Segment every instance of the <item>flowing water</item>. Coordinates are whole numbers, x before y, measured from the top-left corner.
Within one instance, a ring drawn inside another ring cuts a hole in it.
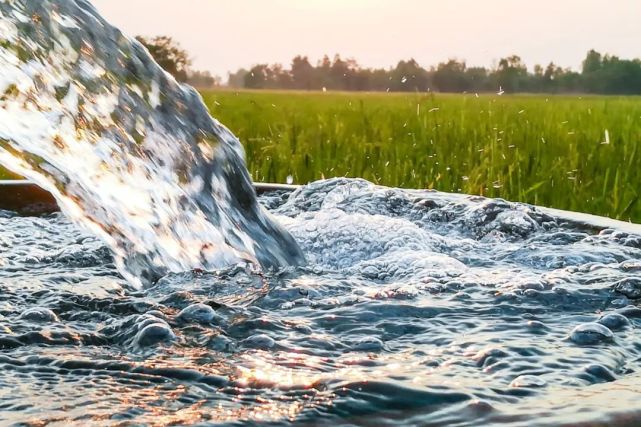
[[[0,160],[56,194],[64,213],[31,218],[0,210],[0,424],[35,425],[524,425],[641,425],[641,336],[641,233],[637,226],[478,197],[384,188],[359,180],[337,179],[313,183],[292,193],[274,192],[255,198],[237,139],[207,115],[195,92],[178,85],[151,62],[143,49],[107,25],[85,1],[0,1],[0,77],[4,95],[0,100]]]
[[[32,1],[13,0],[0,2],[0,107],[0,162],[50,191],[57,197],[64,212],[77,223],[101,237],[113,249],[116,264],[129,281],[138,284],[149,284],[168,272],[177,272],[194,267],[212,269],[240,262],[276,266],[302,262],[302,256],[291,238],[258,207],[249,175],[245,167],[241,144],[228,130],[210,117],[198,94],[191,88],[179,85],[156,64],[140,44],[127,38],[101,18],[88,2],[81,0]]]

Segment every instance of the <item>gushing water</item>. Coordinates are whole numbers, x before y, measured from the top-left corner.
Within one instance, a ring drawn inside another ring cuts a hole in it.
[[[271,267],[301,263],[302,256],[294,241],[258,206],[238,140],[222,125],[210,117],[199,96],[193,89],[179,84],[156,65],[143,47],[105,22],[88,2],[81,0],[31,1],[0,1],[0,128],[0,163],[39,184],[54,194],[68,216],[106,241],[113,251],[121,271],[133,283],[150,283],[167,273],[197,268],[210,269],[245,262]]]
[[[86,425],[223,425],[258,424],[281,425],[638,425],[641,421],[641,339],[636,332],[641,324],[641,234],[638,226],[481,197],[385,188],[360,180],[337,179],[312,183],[291,193],[275,192],[255,199],[237,139],[207,115],[196,93],[167,77],[139,46],[105,23],[88,3],[78,0],[0,0],[0,117],[0,161],[55,193],[66,214],[32,218],[0,210],[0,423]],[[245,263],[277,267],[258,272]],[[145,289],[134,290],[128,283],[146,282]]]

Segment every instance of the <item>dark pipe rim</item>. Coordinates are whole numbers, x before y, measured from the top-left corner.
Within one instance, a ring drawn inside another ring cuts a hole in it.
[[[39,215],[56,212],[60,210],[57,202],[52,194],[30,181],[26,180],[0,180],[0,210],[10,210],[22,215]],[[267,183],[254,183],[254,187],[258,195],[275,191],[288,192],[293,192],[300,186],[294,185]]]
[[[26,180],[0,180],[0,210],[9,210],[24,216],[36,216],[56,212],[60,210],[56,200],[52,194],[30,181]],[[597,232],[607,228],[611,228],[641,236],[641,225],[584,213],[573,212],[537,206],[536,209],[541,212],[547,213],[559,219],[568,221],[577,225],[585,226]],[[254,183],[254,187],[258,195],[276,191],[285,192],[293,192],[302,186],[294,185],[270,183]],[[449,194],[454,198],[469,196],[461,194]]]

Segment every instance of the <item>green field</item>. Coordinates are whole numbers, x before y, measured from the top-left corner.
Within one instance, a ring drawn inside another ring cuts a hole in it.
[[[202,93],[209,110],[240,138],[246,150],[248,167],[255,181],[285,183],[290,176],[295,184],[337,176],[361,177],[379,184],[409,188],[432,188],[444,191],[484,195],[563,209],[586,212],[641,223],[641,154],[637,149],[641,139],[641,97],[611,97],[585,96],[392,94],[219,91]]]
[[[384,185],[411,188],[432,188],[444,191],[477,194],[641,222],[641,155],[637,149],[641,139],[641,98],[633,97],[494,95],[384,94],[217,91],[202,93],[211,113],[239,136],[245,147],[249,169],[255,181],[286,182],[289,175],[295,184],[337,176],[360,177]]]

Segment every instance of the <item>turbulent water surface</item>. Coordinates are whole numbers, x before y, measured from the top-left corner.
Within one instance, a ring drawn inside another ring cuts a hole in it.
[[[404,425],[641,425],[641,339],[636,332],[641,324],[641,239],[636,226],[615,223],[596,226],[573,220],[566,214],[497,200],[377,187],[364,181],[341,179],[317,182],[290,193],[272,193],[256,199],[238,140],[208,115],[197,94],[162,72],[141,46],[107,24],[85,0],[0,0],[0,162],[38,183],[56,195],[64,214],[28,218],[0,210],[0,425],[185,425],[189,424]]]
[[[356,180],[328,180],[303,187],[291,195],[272,193],[261,201],[296,238],[310,263],[262,275],[239,267],[207,272],[199,270],[167,275],[145,291],[135,291],[118,274],[107,246],[79,231],[59,214],[38,218],[17,217],[5,211],[0,219],[1,277],[0,421],[65,425],[70,424],[261,424],[478,425],[490,423],[514,425],[638,425],[641,421],[641,338],[637,333],[641,318],[636,298],[641,298],[641,237],[614,229],[598,229],[554,217],[537,208],[496,200],[389,189]]]

